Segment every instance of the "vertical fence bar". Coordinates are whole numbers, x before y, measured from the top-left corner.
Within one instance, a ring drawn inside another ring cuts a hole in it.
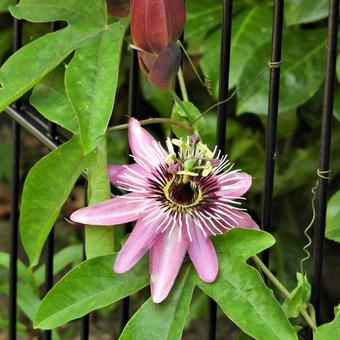
[[[90,318],[90,314],[86,314],[81,318],[80,329],[80,339],[83,340],[88,340],[89,338],[89,332]],[[85,185],[84,200],[84,206],[87,206],[88,204],[88,197],[87,193],[88,189],[87,181],[86,181],[84,187]],[[83,237],[83,261],[87,260],[86,259],[86,255],[85,236],[85,232],[84,230]]]
[[[12,130],[13,153],[12,158],[12,171],[11,194],[10,229],[11,227],[10,238],[10,251],[9,296],[9,340],[15,340],[17,337],[16,327],[17,317],[17,310],[16,306],[17,298],[17,268],[18,246],[18,225],[20,182],[20,156],[21,152],[20,141],[21,130],[20,125],[13,121]],[[22,21],[15,19],[13,21],[13,52],[17,51],[21,46],[22,38]],[[16,103],[16,108],[20,110],[20,102],[19,99]]]
[[[265,172],[264,191],[262,217],[262,228],[271,233],[273,192],[274,180],[276,144],[277,125],[279,101],[280,81],[280,69],[282,45],[283,22],[284,6],[284,0],[275,0],[274,3],[273,22],[272,35],[272,51],[270,63],[271,67],[270,74],[270,83],[268,109],[268,117],[266,135],[266,151]],[[263,261],[268,267],[269,261],[269,250],[263,251]]]
[[[219,101],[225,101],[228,97],[229,80],[230,62],[231,41],[232,27],[232,20],[233,0],[223,0],[223,20],[222,25],[221,48],[220,70],[219,87]],[[224,102],[218,106],[217,129],[217,145],[222,154],[226,153],[225,152],[226,135],[227,117],[227,111],[228,103]]]
[[[320,322],[320,297],[322,277],[323,261],[323,254],[325,230],[325,225],[327,205],[328,183],[329,185],[331,134],[334,97],[334,92],[336,69],[337,43],[338,37],[339,15],[339,0],[329,0],[329,7],[328,32],[327,60],[326,67],[326,75],[324,93],[324,99],[322,116],[321,143],[320,153],[317,204],[317,213],[316,226],[314,236],[314,249],[313,253],[314,259],[314,272],[312,290],[312,302],[315,308],[316,312],[317,321]]]
[[[53,286],[53,268],[54,246],[54,227],[53,227],[50,232],[46,243],[45,258],[45,264],[46,262],[45,271],[45,292],[47,293]],[[51,340],[52,338],[52,334],[51,330],[47,330],[44,332],[44,336],[45,340]]]
[[[219,85],[219,101],[225,101],[228,97],[229,82],[230,60],[231,45],[232,23],[233,0],[223,0],[223,13],[222,24],[221,47],[220,72]],[[228,103],[224,102],[218,106],[218,111],[216,133],[217,134],[216,141],[217,146],[221,153],[225,153],[227,118],[227,111]],[[216,340],[217,309],[217,305],[215,301],[211,299],[209,303],[209,332],[208,336],[209,340]]]
[[[45,270],[45,294],[53,287],[53,268],[54,262],[53,264],[54,252],[54,226],[53,226],[48,236],[46,244],[45,255],[45,261],[46,265]],[[55,123],[51,122],[49,125],[49,132],[50,136],[53,140],[57,139],[57,127]],[[52,334],[51,330],[46,330],[44,333],[45,340],[52,340]],[[52,22],[51,27],[51,31],[54,31],[58,29],[58,22]]]
[[[128,106],[128,116],[130,117],[135,115],[137,106],[139,89],[138,91],[139,73],[138,58],[136,50],[132,49],[131,52],[130,68],[129,77],[129,83]],[[121,307],[121,324],[120,331],[122,332],[124,328],[129,320],[130,299],[131,298],[127,297],[122,300]],[[128,223],[126,226],[126,233],[131,232],[132,228],[132,224]]]

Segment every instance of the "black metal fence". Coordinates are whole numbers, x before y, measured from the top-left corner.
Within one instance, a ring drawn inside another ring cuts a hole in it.
[[[339,0],[329,0],[329,7],[327,57],[322,118],[321,143],[317,203],[317,214],[313,254],[314,262],[312,296],[312,302],[316,309],[317,320],[319,318],[320,292],[323,262],[323,249],[325,229],[325,220],[327,204],[327,190],[329,179],[328,174],[330,170],[330,146],[336,67],[337,42],[339,21]],[[11,194],[11,222],[10,261],[9,328],[9,339],[16,340],[17,292],[18,219],[20,189],[20,182],[19,173],[22,148],[21,139],[21,130],[24,129],[33,135],[51,149],[55,148],[63,142],[65,138],[57,130],[55,125],[47,123],[28,105],[20,100],[7,108],[6,113],[13,119],[12,135],[13,149]],[[270,63],[270,87],[268,99],[268,116],[266,136],[266,161],[264,166],[265,178],[263,195],[262,228],[267,231],[271,232],[272,209],[278,112],[280,85],[280,75],[284,5],[284,0],[274,0],[272,32],[272,51]],[[219,100],[225,103],[219,105],[217,125],[217,145],[224,153],[227,129],[228,115],[228,86],[230,58],[233,0],[223,0],[223,14],[221,50],[220,85]],[[132,51],[130,69],[128,115],[134,115],[137,109],[138,87],[138,66],[136,53]],[[47,242],[46,251],[46,268],[45,283],[46,291],[53,287],[53,261],[54,233],[52,229]],[[216,305],[212,300],[210,306],[209,331],[208,338],[212,340],[216,338]],[[22,22],[14,19],[13,53],[20,48],[22,39]],[[129,298],[125,298],[122,302],[121,315],[121,330],[129,320]],[[89,339],[89,317],[85,316],[81,321],[81,340]],[[268,264],[270,255],[269,251],[265,251],[263,255],[264,262]],[[45,339],[51,339],[51,331],[45,331]]]

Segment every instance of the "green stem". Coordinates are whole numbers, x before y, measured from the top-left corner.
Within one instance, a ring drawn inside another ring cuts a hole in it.
[[[304,307],[301,307],[300,310],[300,312],[302,316],[310,327],[311,327],[312,330],[315,331],[317,327],[316,325]]]
[[[200,82],[203,86],[207,86],[206,85],[204,81],[201,77],[195,66],[192,61],[184,46],[183,45],[179,39],[177,42],[178,44],[181,48],[189,63],[197,77]]]
[[[183,74],[182,68],[180,67],[178,72],[177,75],[180,87],[183,100],[184,101],[189,101],[189,99],[187,91]]]
[[[188,131],[189,133],[193,133],[193,128],[187,124],[184,123],[179,121],[168,118],[147,118],[149,119],[140,120],[139,122],[142,126],[144,125],[157,124],[167,124],[176,125],[183,129],[184,130]],[[115,126],[109,127],[107,131],[109,132],[126,129],[128,128],[128,124],[122,124]]]
[[[104,138],[98,141],[97,150],[91,154],[91,156],[88,173],[88,187],[87,192],[89,205],[93,205],[111,198],[110,189],[110,184],[107,169],[107,149],[106,138]],[[114,230],[112,227],[92,226],[86,226],[85,231],[85,245],[86,257],[87,259],[103,255],[111,254],[114,250]]]
[[[169,90],[169,92],[173,98],[174,100],[181,108],[188,118],[189,116],[190,118],[190,115],[188,111],[186,109],[182,102],[182,100],[181,100],[173,89]],[[190,125],[192,125],[191,123]]]
[[[265,265],[260,259],[258,256],[253,256],[252,258],[256,265],[268,278],[283,295],[284,297],[289,299],[291,298],[291,294],[290,293],[283,285]]]
[[[252,259],[256,265],[268,278],[272,283],[282,294],[285,298],[290,299],[293,297],[290,293],[283,285],[266,266],[260,259],[258,256],[253,256]],[[315,331],[317,327],[315,323],[310,316],[307,311],[305,306],[300,308],[300,312],[302,316],[313,331]]]

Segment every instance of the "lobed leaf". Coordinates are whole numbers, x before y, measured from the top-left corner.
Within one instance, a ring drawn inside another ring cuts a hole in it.
[[[55,328],[69,321],[83,316],[92,311],[109,305],[139,290],[148,285],[149,281],[149,276],[146,261],[142,261],[127,273],[123,274],[117,274],[113,272],[112,265],[116,257],[116,253],[109,255],[96,257],[81,263],[64,276],[48,293],[44,298],[38,310],[34,324],[34,328],[49,329]]]
[[[23,190],[20,219],[20,230],[22,243],[30,261],[30,266],[35,266],[38,262],[41,251],[49,233],[59,214],[62,207],[69,195],[76,181],[86,166],[86,159],[83,155],[78,137],[71,140],[50,153],[33,166],[26,179]]]
[[[34,22],[65,21],[71,24],[80,25],[88,25],[100,27],[104,27],[107,22],[107,13],[105,0],[87,1],[67,0],[69,1],[59,0],[21,0],[17,6],[11,6],[11,12],[17,19],[23,19]]]
[[[263,232],[236,228],[215,240],[216,249],[219,251],[219,275],[216,281],[210,285],[199,281],[197,285],[213,299],[214,299],[226,315],[247,334],[259,340],[266,340],[297,339],[296,332],[286,317],[281,307],[273,295],[271,290],[266,286],[258,272],[245,262],[249,257],[273,245],[274,239],[271,235]]]
[[[19,4],[10,8],[12,15],[18,19],[24,19],[29,21],[40,22],[63,20],[71,24],[67,28],[51,33],[45,35],[24,46],[10,57],[4,64],[0,70],[0,112],[30,89],[59,64],[75,49],[87,40],[94,38],[99,33],[107,30],[107,17],[106,4],[104,0],[100,0],[93,2],[81,2],[74,0],[67,1],[57,0],[43,1],[45,0],[22,0]]]
[[[340,337],[340,317],[339,306],[335,308],[336,311],[334,320],[328,323],[319,326],[315,331],[313,339],[316,340],[338,340]]]
[[[197,35],[205,33],[211,29],[218,26],[220,23],[222,18],[221,13],[223,7],[220,1],[213,1],[208,7],[205,0],[187,0],[186,3],[187,13],[187,17],[185,29],[185,38],[189,39]]]
[[[253,62],[251,57],[255,49],[271,39],[271,33],[272,13],[271,8],[266,5],[264,6],[257,6],[251,7],[247,10],[234,17],[232,28],[231,53],[231,62],[229,82],[229,89],[240,85],[240,78],[242,71],[248,63],[250,64]],[[220,61],[220,52],[221,30],[216,30],[205,39],[203,46],[203,56],[201,60],[201,66],[205,74],[211,78],[213,82],[214,90],[213,92],[216,98],[218,94],[219,70],[218,66]]]
[[[83,244],[76,244],[78,245],[73,245],[65,247],[54,255],[53,260],[53,274],[56,275],[62,270],[70,264],[74,263],[78,263],[82,261],[83,253]],[[34,273],[35,283],[39,286],[43,284],[45,279],[45,270],[46,266],[42,264]]]
[[[79,130],[78,121],[66,93],[64,82],[64,67],[60,66],[54,70],[35,86],[30,97],[30,102],[44,117],[53,122],[54,122],[68,130],[74,134],[78,134]]]
[[[308,0],[286,0],[285,9],[285,21],[288,26],[308,23],[312,22],[317,21],[324,18],[328,16],[328,0],[319,0],[315,2]]]
[[[40,302],[38,294],[38,287],[32,274],[24,264],[18,259],[18,281],[17,302],[18,306],[23,313],[32,321],[38,309]],[[0,266],[8,269],[10,264],[9,254],[0,252]],[[8,295],[8,286],[4,292]]]
[[[299,30],[291,31],[283,36],[283,46],[294,46],[294,48],[283,48],[282,65],[280,88],[280,99],[279,112],[287,112],[299,106],[309,100],[317,91],[320,87],[324,79],[324,52],[326,44],[326,30]],[[264,44],[259,47],[251,56],[250,60],[244,68],[241,77],[240,84],[250,84],[238,93],[238,97],[237,114],[248,112],[259,114],[266,114],[267,110],[269,87],[269,72],[256,79],[263,70],[267,67],[267,63],[270,53],[270,44]]]
[[[104,135],[112,112],[118,77],[120,56],[124,32],[124,27],[118,23],[114,23],[91,39],[83,43],[76,52],[66,71],[65,78],[66,90],[72,106],[79,122],[81,140],[85,154],[92,151],[95,147],[100,137]]]
[[[134,338],[138,333],[138,340],[147,340],[151,339],[166,340],[172,340],[181,339],[182,334],[189,311],[190,304],[195,284],[195,278],[192,266],[187,264],[182,269],[170,294],[165,301],[160,304],[155,304],[150,297],[134,315],[129,321],[119,339],[122,340],[129,340]]]
[[[51,33],[45,35],[24,46],[10,57],[3,65],[0,70],[0,112],[4,110],[7,106],[20,97],[29,90],[60,63],[76,48],[82,43],[88,39],[93,38],[101,30],[97,29],[78,29],[74,26],[70,27]]]

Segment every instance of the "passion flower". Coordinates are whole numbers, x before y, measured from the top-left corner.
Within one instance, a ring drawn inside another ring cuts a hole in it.
[[[256,224],[240,205],[240,201],[245,192],[251,187],[252,177],[237,170],[232,170],[232,166],[226,156],[222,156],[218,150],[210,151],[196,136],[188,137],[187,141],[167,139],[167,151],[141,126],[137,120],[132,118],[129,122],[129,143],[136,163],[129,165],[110,165],[109,174],[112,183],[130,192],[99,204],[78,210],[71,215],[71,220],[80,223],[94,225],[114,225],[137,220],[136,225],[118,255],[114,264],[114,272],[123,273],[132,268],[150,249],[151,294],[154,302],[158,303],[167,298],[187,252],[201,279],[206,282],[213,282],[218,274],[218,262],[215,250],[209,238],[212,235],[221,234],[235,227],[258,228]]]

